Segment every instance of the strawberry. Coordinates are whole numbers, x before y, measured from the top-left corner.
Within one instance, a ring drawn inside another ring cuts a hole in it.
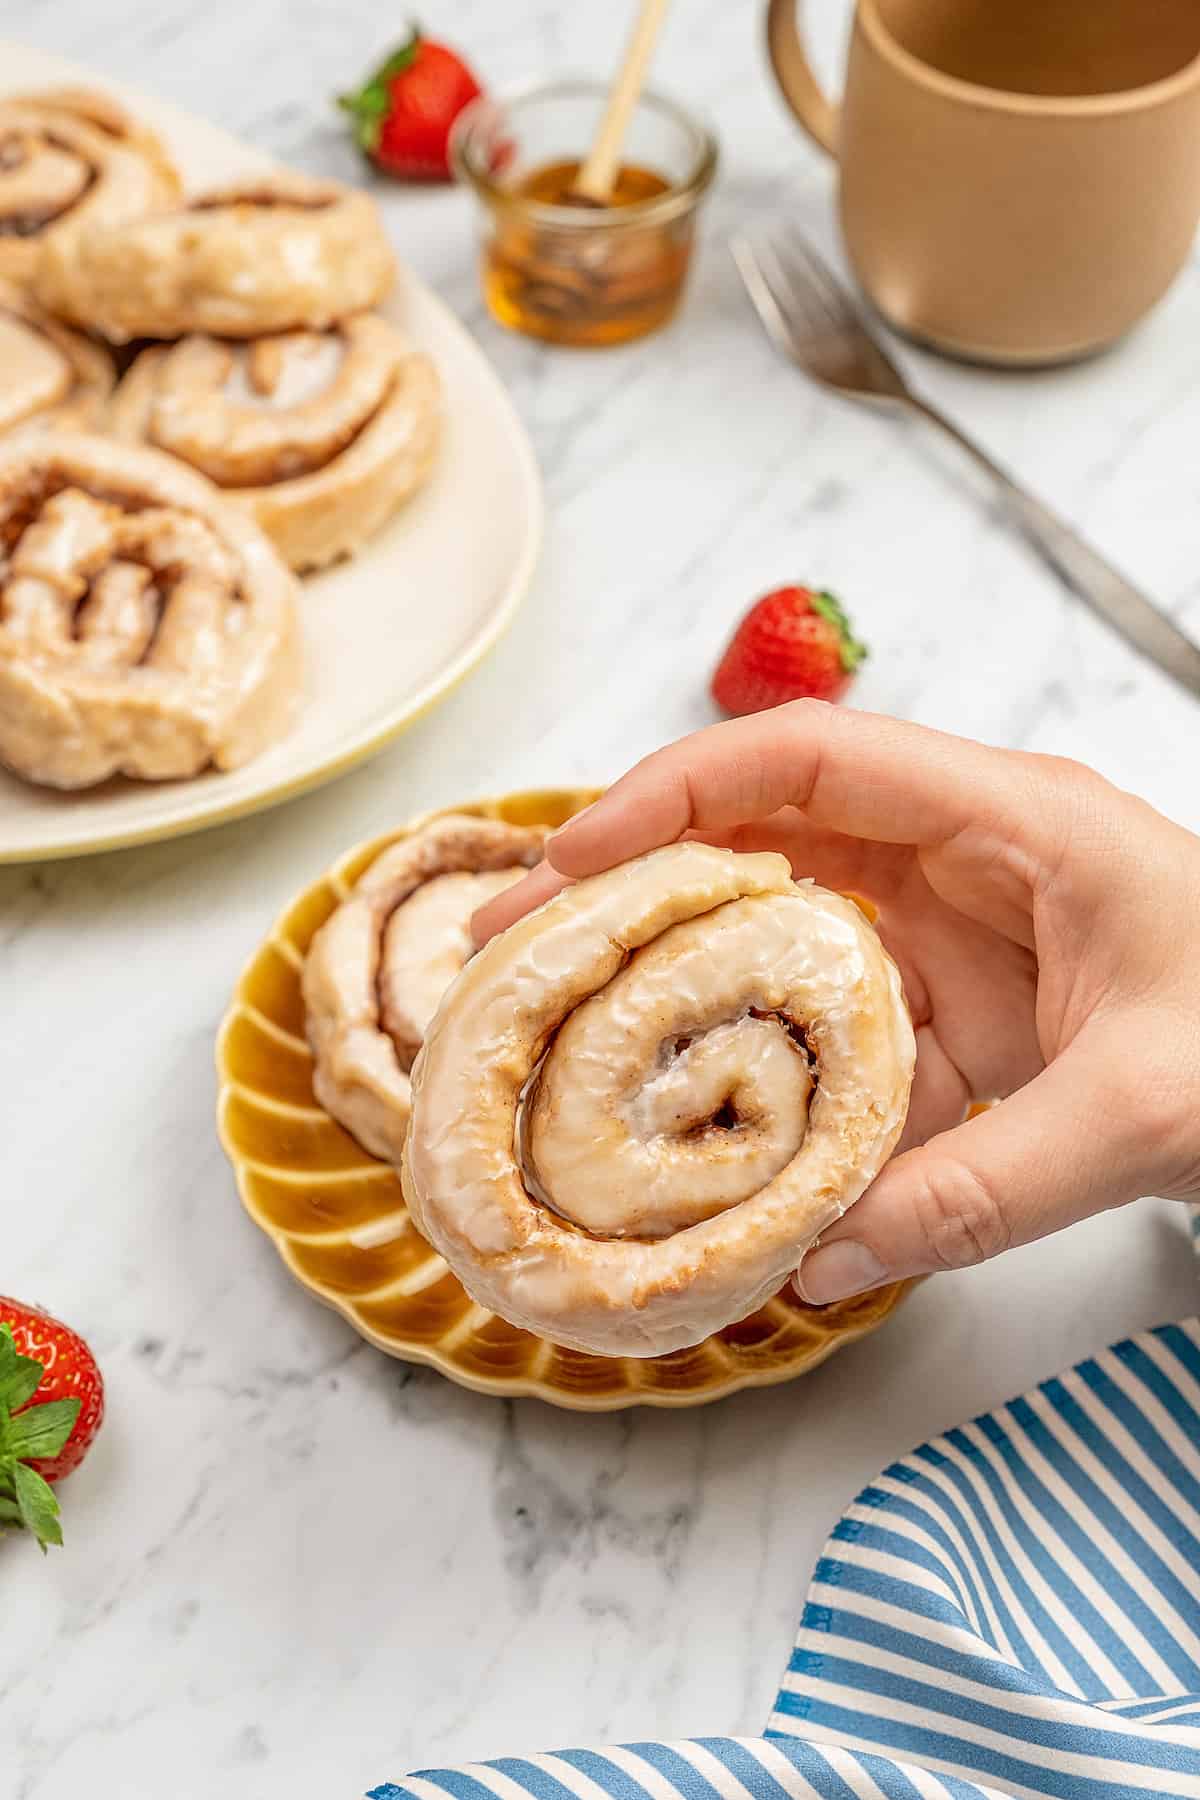
[[[478,81],[456,52],[422,35],[415,26],[406,44],[386,58],[359,90],[339,97],[339,105],[353,117],[356,143],[383,173],[409,180],[445,180],[451,177],[448,143],[451,127],[461,110],[482,91]]]
[[[763,710],[804,696],[836,701],[845,692],[855,672],[868,653],[865,645],[856,639],[845,611],[831,594],[790,585],[775,590],[757,601],[737,628],[716,669],[711,691],[718,705],[729,714],[741,715]]]
[[[103,1419],[103,1383],[96,1363],[84,1339],[43,1311],[0,1296],[0,1532],[16,1526],[29,1530],[42,1547],[62,1542],[58,1505],[50,1485],[73,1471],[83,1459]]]

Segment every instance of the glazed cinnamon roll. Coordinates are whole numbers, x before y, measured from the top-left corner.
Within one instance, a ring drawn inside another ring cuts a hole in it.
[[[359,315],[322,332],[300,331],[235,342],[195,334],[172,346],[147,349],[138,357],[120,384],[110,412],[110,426],[118,437],[152,443],[202,471],[256,519],[294,569],[310,570],[352,553],[384,524],[426,477],[433,462],[439,423],[439,384],[429,359],[412,351],[403,335],[378,315]]]
[[[116,372],[108,351],[47,315],[24,290],[0,278],[0,434],[23,424],[85,427],[98,422],[113,388]]]
[[[19,281],[29,281],[45,246],[61,247],[80,229],[118,223],[170,204],[180,192],[178,176],[158,139],[107,96],[87,89],[63,88],[0,100],[0,276]]]
[[[140,337],[173,339],[195,331],[239,338],[295,329],[323,330],[340,319],[374,306],[391,287],[396,267],[376,207],[365,193],[281,170],[254,182],[235,185],[123,223],[105,223],[48,242],[36,268],[36,294],[50,310],[119,344]]]
[[[315,1059],[314,1090],[319,1101],[372,1154],[397,1163],[408,1126],[411,1093],[409,1072],[443,994],[471,955],[469,923],[472,913],[540,861],[546,830],[464,815],[444,815],[384,851],[313,939],[304,966],[303,983],[308,1035]]]
[[[414,1220],[477,1301],[519,1326],[584,1352],[648,1357],[682,1348],[755,1311],[784,1283],[816,1236],[860,1196],[894,1148],[906,1115],[916,1047],[897,972],[868,921],[851,901],[792,878],[784,857],[742,855],[690,843],[666,848],[570,888],[487,945],[458,978],[428,1030],[412,1071],[412,1117],[402,1157],[403,1189]]]
[[[151,780],[192,775],[211,765],[227,770],[245,762],[288,728],[301,682],[294,579],[253,523],[223,501],[212,485],[154,450],[133,449],[81,433],[25,429],[0,442],[0,761],[30,781],[66,789],[90,786],[118,773]]]

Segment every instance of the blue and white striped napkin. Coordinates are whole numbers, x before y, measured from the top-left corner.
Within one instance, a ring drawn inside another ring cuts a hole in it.
[[[374,1800],[748,1800],[1114,1800],[1200,1800],[1200,1318],[1137,1335],[892,1464],[860,1494],[831,1535],[816,1570],[793,1653],[764,1736],[576,1750],[417,1773],[373,1790]]]

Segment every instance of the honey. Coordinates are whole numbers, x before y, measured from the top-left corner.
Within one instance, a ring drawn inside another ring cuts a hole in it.
[[[502,325],[559,345],[609,346],[636,339],[666,324],[678,307],[690,262],[694,222],[692,211],[653,205],[673,192],[672,184],[650,168],[631,162],[620,167],[610,202],[601,206],[574,196],[573,185],[581,164],[576,160],[558,160],[533,169],[506,191],[504,203],[496,208],[483,251],[483,289],[489,309]]]

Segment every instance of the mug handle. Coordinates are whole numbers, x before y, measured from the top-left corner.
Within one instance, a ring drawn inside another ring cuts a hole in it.
[[[798,18],[798,0],[769,0],[767,16],[767,50],[775,76],[784,98],[801,125],[819,148],[836,158],[839,113],[818,84],[802,40]]]

